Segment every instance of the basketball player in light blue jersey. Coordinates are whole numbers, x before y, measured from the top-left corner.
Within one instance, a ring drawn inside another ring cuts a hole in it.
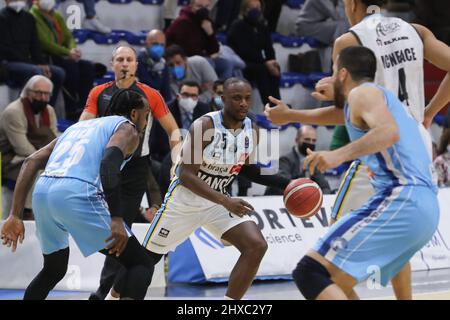
[[[352,142],[344,147],[333,151],[310,152],[304,164],[312,173],[316,169],[323,171],[335,167],[344,162],[358,158],[367,164],[374,175],[372,181],[375,193],[362,207],[351,212],[335,223],[300,262],[293,272],[293,277],[302,294],[308,299],[357,299],[352,287],[372,276],[376,280],[378,274],[381,285],[385,286],[432,237],[437,227],[439,219],[439,210],[437,198],[437,190],[432,180],[431,163],[419,130],[419,125],[396,96],[389,91],[373,83],[376,69],[376,57],[370,49],[363,47],[349,47],[342,50],[334,67],[335,90],[335,106],[308,111],[304,114],[306,122],[320,124],[345,124]]]
[[[136,149],[147,124],[148,106],[147,100],[135,91],[123,89],[113,95],[108,111],[112,116],[81,122],[69,127],[60,137],[27,158],[22,167],[14,192],[11,213],[1,231],[3,243],[15,250],[18,242],[23,242],[25,231],[21,216],[26,195],[31,188],[34,178],[39,170],[44,170],[37,182],[33,194],[33,210],[35,215],[37,234],[44,257],[44,266],[25,291],[24,299],[45,299],[48,294],[65,275],[69,257],[69,233],[72,237],[85,257],[99,251],[104,254],[114,257],[127,268],[122,298],[143,299],[151,280],[153,265],[146,251],[126,227],[120,214],[120,171]]]

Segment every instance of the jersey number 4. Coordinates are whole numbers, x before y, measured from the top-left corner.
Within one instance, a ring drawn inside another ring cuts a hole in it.
[[[403,102],[408,106],[409,106],[409,103],[408,99],[409,99],[407,90],[406,85],[406,74],[404,68],[400,68],[398,72],[399,80],[398,98],[399,98],[400,101]]]

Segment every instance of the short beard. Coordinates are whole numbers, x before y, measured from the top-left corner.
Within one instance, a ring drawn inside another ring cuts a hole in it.
[[[346,101],[345,102],[345,97],[343,93],[342,92],[342,84],[338,81],[340,80],[336,80],[334,83],[334,99],[335,107],[339,109],[343,109]]]

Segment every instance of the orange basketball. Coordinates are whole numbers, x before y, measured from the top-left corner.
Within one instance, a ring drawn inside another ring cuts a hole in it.
[[[297,217],[305,219],[315,215],[321,208],[323,197],[322,190],[315,182],[308,178],[300,178],[290,182],[284,191],[284,197],[283,197],[285,206],[289,213]]]

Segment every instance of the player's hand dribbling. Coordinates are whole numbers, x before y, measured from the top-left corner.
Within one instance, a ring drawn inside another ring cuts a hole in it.
[[[343,162],[339,154],[335,151],[323,151],[313,152],[308,147],[307,151],[308,155],[305,159],[304,164],[304,169],[309,169],[310,174],[313,175],[316,168],[322,173],[326,171],[327,169],[334,168],[338,166]]]
[[[124,250],[127,244],[129,238],[124,226],[123,218],[112,217],[111,222],[111,236],[104,241],[108,242],[112,241],[106,248],[111,255],[115,254],[118,258]]]
[[[1,233],[1,239],[3,240],[3,244],[10,248],[12,244],[12,252],[16,251],[18,240],[22,245],[24,238],[25,230],[23,222],[21,219],[11,214],[5,222],[2,228]]]
[[[239,198],[227,198],[227,200],[223,205],[228,211],[241,217],[249,213],[254,210],[254,209],[251,204]]]

